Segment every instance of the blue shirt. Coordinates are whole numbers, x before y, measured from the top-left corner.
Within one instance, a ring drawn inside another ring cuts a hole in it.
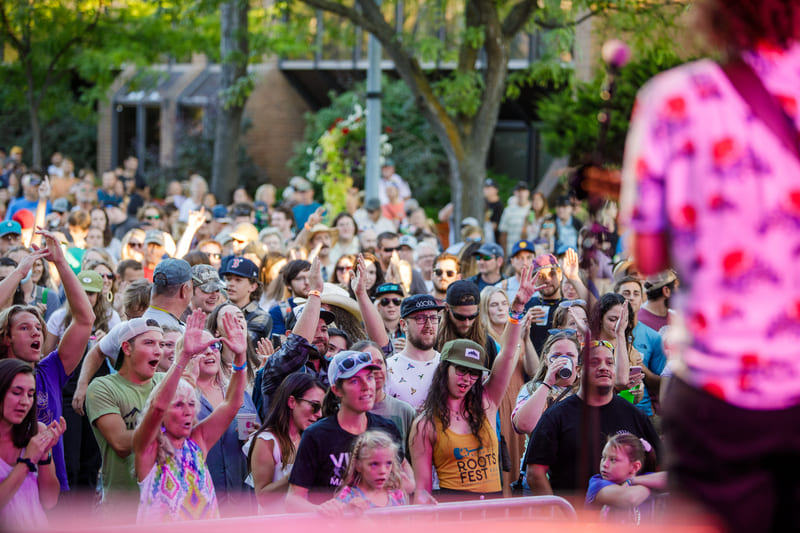
[[[34,201],[30,201],[22,197],[18,197],[11,200],[7,209],[4,220],[11,220],[14,214],[24,209],[28,210],[35,216],[38,204],[38,200]],[[51,213],[51,205],[49,200],[46,205],[46,214]]]
[[[298,230],[302,229],[311,214],[312,214],[322,205],[317,202],[313,202],[308,205],[302,205],[300,204],[293,207],[292,210]]]
[[[638,321],[632,332],[634,337],[633,346],[643,355],[643,364],[649,369],[657,375],[660,375],[666,365],[667,359],[663,349],[663,345],[661,337],[656,331],[641,322]],[[644,387],[644,394],[642,398],[635,406],[644,412],[648,415],[653,415],[652,405],[647,387]]]

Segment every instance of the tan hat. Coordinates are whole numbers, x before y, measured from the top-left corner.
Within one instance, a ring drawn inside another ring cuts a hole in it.
[[[310,230],[310,239],[313,239],[314,236],[319,233],[326,233],[324,232],[330,233],[332,237],[339,233],[337,228],[331,228],[324,224],[318,223],[313,226]]]
[[[644,286],[646,291],[659,289],[677,280],[677,274],[672,270],[666,270],[647,277]]]
[[[325,282],[321,297],[321,303],[341,308],[347,311],[351,314],[359,321],[363,320],[358,304],[355,300],[350,297],[348,291],[334,284]],[[305,302],[305,299],[295,297],[294,301],[300,303]]]
[[[230,233],[231,238],[240,241],[245,242],[258,241],[258,229],[253,224],[244,222],[237,225]]]

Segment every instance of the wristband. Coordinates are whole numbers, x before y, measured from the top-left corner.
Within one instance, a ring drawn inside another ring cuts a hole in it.
[[[47,458],[43,460],[38,461],[37,465],[47,465],[51,463],[52,461],[52,453],[49,452]]]
[[[550,390],[552,391],[553,390],[552,386],[546,383],[547,382],[542,382],[542,385],[546,387]]]
[[[33,473],[37,472],[37,468],[35,464],[33,463],[31,459],[27,458],[19,458],[15,461],[19,464],[23,464],[26,465],[29,471],[29,472]]]
[[[240,366],[235,365],[235,363],[232,367],[234,372],[235,371],[236,372],[245,370],[247,366],[247,364],[246,362]]]
[[[509,323],[514,324],[519,324],[519,320],[510,316],[508,320]]]
[[[321,292],[318,290],[311,290],[308,292],[308,296],[314,296],[321,297]]]
[[[518,323],[525,315],[525,311],[517,313],[512,310],[509,310],[509,318],[517,321],[512,323]]]
[[[630,478],[629,478],[625,481],[627,485],[632,486],[634,485],[633,480]]]

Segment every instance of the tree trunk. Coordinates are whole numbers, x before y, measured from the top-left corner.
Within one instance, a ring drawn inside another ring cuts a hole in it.
[[[31,77],[28,82],[29,87],[27,93],[32,143],[32,168],[42,169],[42,151],[41,128],[39,116],[39,106],[36,104],[32,89],[33,81]]]
[[[231,199],[233,190],[239,183],[238,159],[241,124],[245,102],[243,97],[227,100],[225,90],[234,86],[239,78],[247,76],[247,61],[248,53],[247,30],[248,4],[246,0],[229,0],[220,6],[221,34],[221,63],[220,104],[217,114],[214,149],[212,165],[212,183],[211,188],[220,203],[227,204]]]

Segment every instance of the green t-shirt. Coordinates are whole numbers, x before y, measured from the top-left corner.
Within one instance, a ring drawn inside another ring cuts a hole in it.
[[[156,373],[150,383],[139,385],[134,384],[117,373],[94,379],[89,385],[85,402],[87,414],[92,424],[92,428],[102,454],[102,463],[103,505],[110,504],[117,499],[130,501],[132,495],[138,495],[138,487],[134,474],[134,456],[131,452],[127,457],[121,458],[113,449],[95,425],[95,421],[104,415],[113,414],[121,416],[128,430],[134,430],[141,417],[141,413],[152,390],[164,377],[165,373]]]

